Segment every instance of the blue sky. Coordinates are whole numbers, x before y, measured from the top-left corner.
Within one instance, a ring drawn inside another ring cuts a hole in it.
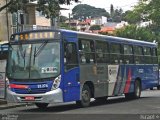
[[[62,15],[67,16],[68,16],[69,12],[70,14],[72,10],[76,5],[81,4],[87,4],[93,6],[97,8],[103,8],[107,11],[109,12],[110,10],[110,6],[112,3],[115,9],[118,8],[122,8],[124,11],[133,9],[133,6],[137,4],[138,2],[138,0],[81,0],[81,3],[74,3],[74,2],[70,5],[62,5],[61,7],[69,9],[70,10],[62,10],[61,13]]]

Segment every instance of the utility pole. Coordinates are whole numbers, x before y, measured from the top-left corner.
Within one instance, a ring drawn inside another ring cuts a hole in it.
[[[18,24],[19,26],[18,21],[18,3],[16,4],[17,6],[16,5],[17,9],[17,13],[16,22],[16,26],[17,30],[15,31],[19,32],[19,28]]]
[[[69,14],[69,28],[71,28],[71,23],[70,16],[70,12]]]
[[[8,9],[6,7],[6,14],[7,24],[7,28],[8,40],[9,42],[10,37],[9,32],[9,28],[8,15]],[[8,2],[8,0],[6,0],[6,5]]]

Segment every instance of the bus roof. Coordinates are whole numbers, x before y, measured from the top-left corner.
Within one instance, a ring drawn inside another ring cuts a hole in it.
[[[76,33],[82,35],[84,35],[91,36],[96,37],[94,36],[104,38],[106,41],[108,39],[113,41],[114,43],[114,41],[117,42],[122,42],[136,44],[150,45],[157,46],[157,43],[153,42],[149,42],[140,40],[125,38],[112,36],[104,35],[103,35],[91,33],[81,32],[77,31],[73,31],[69,30],[61,29],[61,31],[69,32]]]
[[[63,29],[45,29],[40,30],[34,30],[26,31],[15,33],[15,35],[17,34],[24,33],[35,32],[48,31],[63,32],[74,33],[78,35],[83,36],[83,35],[86,36],[92,36],[94,38],[96,37],[104,39],[104,41],[108,41],[112,42],[123,43],[132,44],[148,46],[149,45],[153,46],[157,46],[157,43],[153,42],[142,41],[140,40],[125,38],[112,36],[104,35],[97,34],[91,33],[82,32],[69,30]]]

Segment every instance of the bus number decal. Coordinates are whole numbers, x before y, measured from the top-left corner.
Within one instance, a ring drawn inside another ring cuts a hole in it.
[[[40,84],[36,86],[39,88],[48,88],[48,84]]]
[[[139,69],[139,73],[144,73],[144,70],[143,69]]]
[[[44,67],[41,69],[41,73],[57,73],[58,71],[56,67]]]

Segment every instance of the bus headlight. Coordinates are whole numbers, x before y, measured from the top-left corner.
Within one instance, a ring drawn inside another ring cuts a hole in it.
[[[57,76],[59,77],[56,77],[53,83],[51,91],[52,90],[54,90],[58,88],[60,84],[61,80],[61,75]]]

